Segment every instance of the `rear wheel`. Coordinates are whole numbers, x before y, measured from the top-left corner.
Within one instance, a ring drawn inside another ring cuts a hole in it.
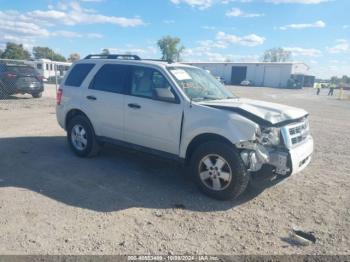
[[[69,122],[67,128],[67,136],[68,142],[70,146],[74,153],[80,157],[91,157],[95,155],[99,152],[99,146],[92,126],[89,120],[85,116],[79,115],[72,118]]]
[[[41,98],[42,96],[42,92],[38,93],[36,93],[32,94],[32,97],[35,98]]]
[[[222,200],[228,200],[236,198],[245,191],[246,188],[250,179],[250,176],[245,167],[243,162],[233,146],[220,142],[212,141],[214,142],[208,142],[199,146],[195,151],[191,159],[191,172],[193,175],[200,190],[211,197]]]

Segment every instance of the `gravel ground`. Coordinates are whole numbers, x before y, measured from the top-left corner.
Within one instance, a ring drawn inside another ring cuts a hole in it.
[[[210,199],[198,192],[195,185],[187,178],[183,169],[170,162],[161,161],[155,158],[111,147],[105,148],[99,157],[91,159],[79,159],[71,153],[66,143],[65,134],[56,123],[55,114],[54,87],[49,87],[42,99],[33,99],[29,96],[16,96],[0,103],[0,254],[229,254],[350,254],[350,179],[349,175],[350,145],[350,101],[341,101],[334,97],[327,97],[325,92],[318,97],[314,95],[314,90],[284,90],[264,88],[245,88],[231,87],[232,91],[241,96],[277,102],[304,108],[310,112],[311,126],[315,141],[315,154],[312,162],[306,170],[277,184],[268,182],[258,183],[236,201],[221,202]],[[315,244],[302,247],[289,242],[288,233],[294,225],[313,232],[317,239]]]

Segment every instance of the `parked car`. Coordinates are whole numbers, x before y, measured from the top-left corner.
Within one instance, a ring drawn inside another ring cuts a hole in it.
[[[9,64],[4,63],[0,63],[0,97],[5,97],[9,95],[18,94],[31,94],[35,98],[40,98],[44,89],[43,78],[34,68],[27,65]]]
[[[68,142],[73,152],[80,157],[89,157],[95,155],[104,143],[110,143],[179,161],[187,167],[201,190],[209,196],[219,199],[232,199],[244,192],[251,178],[251,173],[259,171],[263,166],[270,166],[276,175],[284,177],[300,172],[310,163],[313,150],[313,140],[309,130],[308,113],[302,109],[271,103],[236,97],[225,89],[212,75],[201,69],[187,65],[157,61],[141,60],[138,56],[112,55],[105,56],[91,55],[75,63],[66,75],[57,93],[57,117],[59,125],[67,131]]]
[[[252,82],[248,80],[244,80],[239,84],[242,86],[252,86]]]

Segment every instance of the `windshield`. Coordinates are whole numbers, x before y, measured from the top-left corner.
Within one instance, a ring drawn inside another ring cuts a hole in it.
[[[206,71],[198,68],[184,67],[168,67],[168,70],[189,98],[195,101],[214,100],[219,100],[233,98],[235,97],[216,79],[212,75]]]

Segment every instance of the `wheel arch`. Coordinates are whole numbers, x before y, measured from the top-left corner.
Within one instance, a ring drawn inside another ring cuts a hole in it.
[[[66,115],[65,120],[65,128],[67,129],[69,122],[72,118],[78,115],[80,115],[86,117],[90,123],[92,127],[93,127],[89,118],[88,117],[82,110],[78,109],[71,109],[71,111],[70,109]]]
[[[187,148],[186,151],[185,163],[188,164],[190,161],[191,157],[196,149],[197,147],[206,142],[213,141],[223,142],[228,144],[232,146],[234,148],[236,148],[234,144],[228,139],[225,137],[224,136],[212,133],[204,133],[198,135],[192,139]]]

